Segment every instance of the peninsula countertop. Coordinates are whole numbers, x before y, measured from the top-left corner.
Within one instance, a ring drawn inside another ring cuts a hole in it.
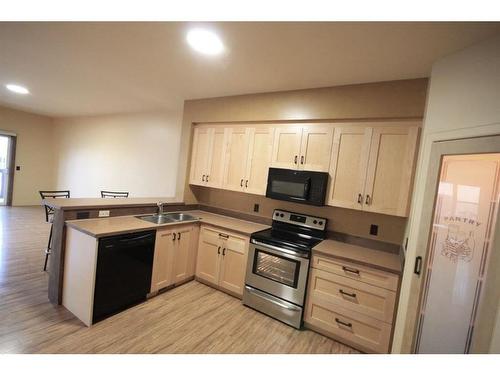
[[[159,202],[164,203],[164,206],[175,205],[183,205],[184,203],[173,197],[160,197],[156,198],[151,198],[52,198],[44,199],[41,203],[56,209],[62,209],[66,210],[71,209],[93,209],[103,207],[126,207],[149,206],[154,206]]]
[[[246,235],[269,228],[269,226],[252,222],[199,210],[188,210],[180,212],[188,213],[200,219],[199,220],[178,222],[161,224],[155,224],[140,219],[135,216],[121,216],[105,218],[74,220],[66,221],[66,225],[96,238],[113,235],[160,228],[175,225],[180,225],[198,222],[237,232]]]

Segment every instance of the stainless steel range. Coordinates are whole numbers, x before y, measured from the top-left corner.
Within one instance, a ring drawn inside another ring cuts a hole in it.
[[[325,238],[326,219],[279,210],[274,210],[272,228],[251,234],[243,300],[244,304],[279,320],[296,328],[300,328],[302,324],[304,302],[310,259],[311,249]]]

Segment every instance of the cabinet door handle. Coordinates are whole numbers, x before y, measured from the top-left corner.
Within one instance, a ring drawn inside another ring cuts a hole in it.
[[[217,252],[219,256],[220,254],[220,252],[221,246],[219,246]]]
[[[209,175],[206,175],[206,182],[210,181],[209,180]]]
[[[250,180],[246,180],[245,184],[245,188],[248,188],[248,181]]]
[[[226,248],[223,248],[223,252],[222,255],[225,256],[225,254]]]
[[[202,176],[202,180],[204,183],[205,179],[205,174],[203,174]]]
[[[358,198],[357,200],[358,204],[362,204],[362,201],[363,197],[361,193],[358,194]]]
[[[352,298],[356,298],[356,293],[350,293],[346,292],[341,289],[339,289],[339,292],[342,294]]]
[[[176,239],[181,240],[181,232],[178,232],[178,237],[177,235],[178,238]]]
[[[369,205],[371,200],[370,196],[371,195],[367,194],[365,202],[365,204]]]
[[[346,323],[337,318],[335,318],[335,320],[337,323],[350,328],[352,327],[352,323]]]
[[[297,161],[298,157],[299,156],[295,155],[294,160],[294,164],[297,164]]]
[[[243,183],[244,179],[241,179],[240,182],[240,187],[243,187]]]
[[[342,266],[343,271],[353,273],[359,275],[360,271],[356,269],[354,269],[344,266]]]
[[[301,164],[304,164],[304,156],[301,156]]]
[[[176,234],[174,231],[173,236],[173,241],[177,240],[176,239]]]

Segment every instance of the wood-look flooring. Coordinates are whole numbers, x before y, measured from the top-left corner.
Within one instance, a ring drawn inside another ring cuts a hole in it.
[[[42,271],[44,258],[44,253],[50,225],[44,222],[43,210],[39,207],[0,207],[0,353],[358,353],[353,349],[309,330],[299,331],[242,305],[240,300],[195,281],[180,286],[88,328],[63,307],[50,304],[47,297],[48,274]]]

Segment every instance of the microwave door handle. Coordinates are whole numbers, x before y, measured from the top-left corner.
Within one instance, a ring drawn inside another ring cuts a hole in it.
[[[310,186],[310,180],[312,179],[308,178],[307,178],[305,183],[304,186],[304,197],[306,200],[309,196]]]

